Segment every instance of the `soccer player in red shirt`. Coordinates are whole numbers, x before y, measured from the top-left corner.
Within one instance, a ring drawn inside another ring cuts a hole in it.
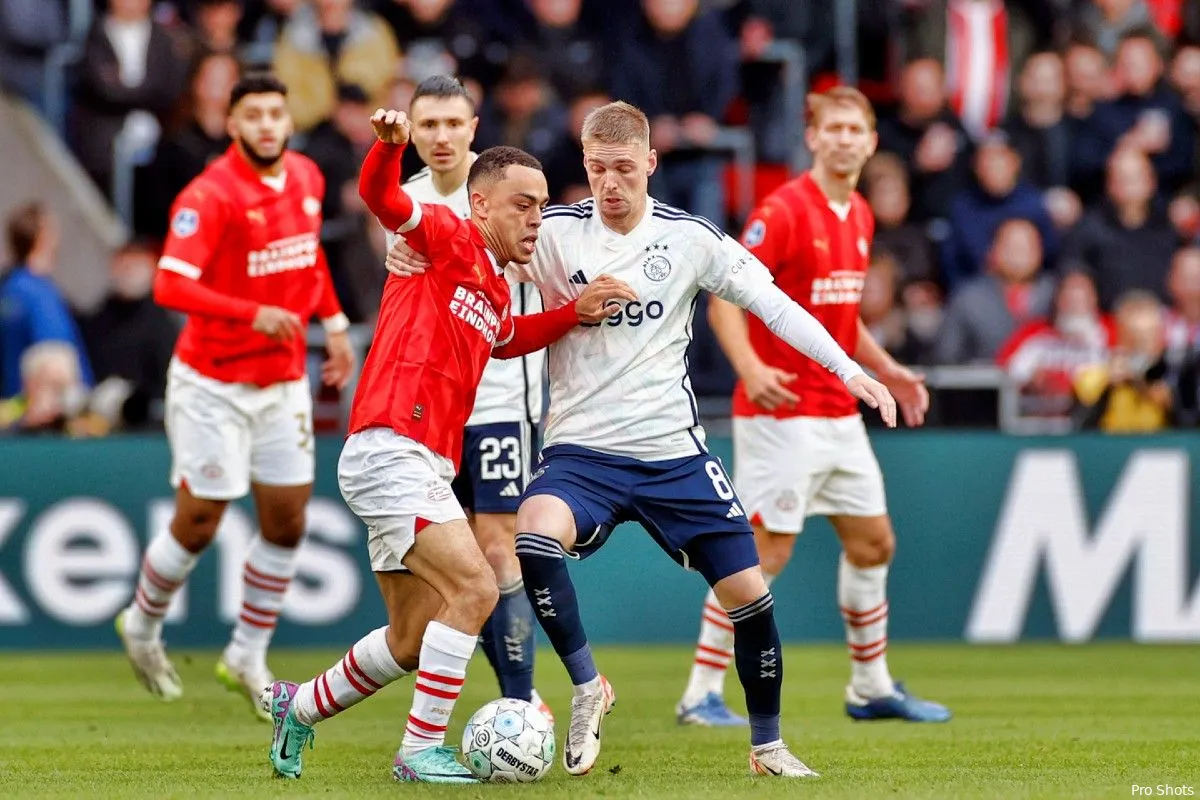
[[[410,671],[417,671],[414,699],[392,775],[399,781],[462,783],[476,780],[444,743],[447,726],[481,630],[498,600],[497,578],[480,549],[450,486],[461,459],[463,432],[489,357],[513,358],[541,349],[582,323],[600,323],[612,312],[607,304],[637,299],[625,283],[606,276],[597,279],[573,302],[543,314],[513,317],[503,265],[531,261],[548,193],[540,162],[517,148],[499,147],[483,151],[471,166],[467,181],[472,213],[465,221],[444,205],[415,203],[400,186],[401,159],[410,127],[404,112],[378,110],[371,120],[380,140],[367,156],[360,179],[360,194],[385,227],[404,236],[411,247],[431,260],[429,272],[415,279],[389,278],[385,286],[375,338],[364,365],[352,407],[348,437],[339,464],[339,486],[348,505],[367,524],[369,557],[388,611],[389,623],[359,640],[336,665],[302,685],[276,681],[266,698],[276,722],[270,758],[277,775],[294,778],[301,774],[301,752],[313,736],[312,725],[350,707]]]
[[[838,574],[838,601],[844,619],[852,666],[852,680],[846,690],[846,712],[854,719],[900,718],[912,721],[945,721],[951,716],[944,706],[916,698],[891,679],[886,662],[887,620],[886,578],[895,540],[886,508],[882,477],[854,398],[834,375],[782,342],[756,318],[748,319],[740,309],[715,297],[710,300],[710,324],[739,377],[733,400],[734,482],[753,524],[764,576],[770,581],[787,563],[806,516],[825,515],[844,546]],[[877,375],[895,397],[907,424],[922,425],[929,400],[922,378],[897,363],[875,342],[858,313],[874,228],[873,212],[855,189],[862,167],[876,149],[875,115],[868,100],[854,88],[840,87],[809,97],[806,141],[813,154],[813,168],[768,196],[749,218],[742,243],[772,271],[778,286],[820,321],[844,350]],[[747,723],[726,708],[723,698],[724,673],[733,657],[733,626],[710,591],[703,608],[701,632],[690,681],[676,712],[681,724],[736,725]]]
[[[325,383],[344,387],[356,362],[346,332],[348,323],[337,301],[319,243],[324,178],[308,158],[286,150],[293,123],[286,107],[286,87],[275,77],[261,73],[244,76],[231,92],[228,131],[234,143],[178,196],[154,287],[157,302],[188,316],[169,369],[166,402],[166,428],[172,453],[171,483],[176,490],[176,508],[169,532],[152,540],[145,554],[132,604],[117,617],[116,626],[137,677],[151,693],[169,702],[182,696],[183,686],[162,645],[162,623],[171,601],[213,538],[227,503],[252,491],[262,532],[250,545],[243,571],[243,604],[230,642],[217,665],[217,678],[229,688],[246,694],[259,717],[267,718],[259,694],[273,681],[265,656],[292,575],[314,477],[311,394],[306,374],[305,325],[315,314],[327,329],[329,358],[321,370]]]

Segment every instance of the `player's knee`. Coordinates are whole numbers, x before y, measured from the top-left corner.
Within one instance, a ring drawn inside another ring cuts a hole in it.
[[[760,563],[763,572],[771,576],[779,576],[790,561],[795,536],[769,533],[757,538]]]
[[[517,531],[528,532],[554,539],[560,543],[564,550],[569,550],[575,545],[576,535],[574,515],[568,505],[560,498],[549,495],[535,495],[523,501],[518,512],[517,523]]]
[[[515,519],[508,515],[478,515],[475,520],[475,531],[477,540],[486,560],[493,570],[499,583],[508,583],[520,576],[520,565],[515,553]]]
[[[866,568],[879,566],[890,563],[894,555],[895,549],[895,538],[892,530],[888,527],[871,536],[847,540],[844,545],[847,560],[855,567]]]
[[[492,612],[499,598],[499,592],[497,578],[492,568],[484,558],[480,557],[462,565],[454,572],[451,584],[443,594],[443,598],[447,605],[466,618],[475,620],[481,626]]]
[[[215,536],[225,506],[223,502],[202,500],[193,498],[186,503],[177,505],[175,514],[171,527],[171,532],[175,539],[189,552],[197,553],[206,548]]]

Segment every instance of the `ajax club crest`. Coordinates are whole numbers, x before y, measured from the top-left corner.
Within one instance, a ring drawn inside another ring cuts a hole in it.
[[[668,245],[656,243],[646,247],[645,252],[649,254],[643,263],[643,271],[647,278],[656,282],[661,282],[667,279],[671,273],[672,265],[666,256],[661,253],[668,251]]]

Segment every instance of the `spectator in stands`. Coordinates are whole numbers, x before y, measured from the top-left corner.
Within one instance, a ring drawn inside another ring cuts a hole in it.
[[[932,365],[937,363],[937,339],[944,322],[945,311],[943,303],[943,294],[939,286],[932,281],[914,281],[903,286],[901,290],[901,305],[904,312],[908,330],[907,350],[911,355],[906,363],[924,365]]]
[[[906,364],[920,364],[928,362],[928,353],[922,342],[909,327],[907,317],[903,309],[898,303],[901,274],[899,265],[893,254],[876,246],[872,252],[870,265],[865,278],[859,314],[876,341],[894,357]]]
[[[1195,122],[1200,119],[1200,45],[1189,45],[1179,49],[1171,61],[1170,74],[1170,83],[1181,98],[1185,110]]]
[[[583,154],[581,141],[582,123],[589,112],[612,101],[604,91],[594,90],[584,92],[574,99],[568,108],[567,136],[562,139],[559,148],[543,162],[552,202],[573,203],[592,196],[583,162]]]
[[[1020,7],[1000,0],[920,0],[918,8],[910,7],[906,37],[906,52],[909,59],[932,58],[944,66],[950,107],[973,138],[979,139],[999,125],[1006,118],[1012,86],[1036,44],[1036,31]]]
[[[641,0],[642,15],[629,35],[621,37],[606,60],[610,68],[609,87],[613,96],[639,106],[651,119],[651,144],[657,151],[660,163],[651,181],[651,193],[665,203],[724,224],[723,157],[708,149],[718,134],[719,124],[737,92],[737,49],[716,12],[700,13],[698,0]]]
[[[138,216],[147,220],[141,228],[147,234],[160,237],[166,234],[169,210],[175,198],[204,168],[210,161],[223,153],[231,143],[227,131],[227,113],[230,94],[239,74],[239,66],[234,57],[227,53],[211,53],[200,58],[191,80],[187,97],[188,117],[183,127],[167,136],[159,143],[154,160],[150,166],[150,201]]]
[[[739,41],[742,62],[740,69],[741,87],[740,98],[746,103],[749,125],[755,138],[756,156],[759,162],[782,165],[791,163],[797,148],[803,147],[802,132],[789,111],[784,81],[786,67],[780,62],[763,59],[774,44],[781,40],[799,45],[811,83],[819,80],[820,73],[836,66],[832,0],[797,3],[790,0],[748,0],[744,5],[747,16],[741,23]],[[859,37],[864,36],[864,11],[860,9]],[[866,89],[860,79],[860,88]]]
[[[1102,308],[1111,309],[1117,298],[1131,289],[1144,289],[1165,297],[1166,275],[1178,240],[1161,203],[1155,200],[1155,176],[1149,159],[1139,150],[1123,146],[1109,158],[1106,201],[1086,214],[1064,244],[1062,263],[1070,267],[1084,268],[1094,276]]]
[[[92,373],[83,350],[82,337],[66,301],[51,276],[56,266],[60,239],[57,221],[40,203],[32,202],[19,207],[9,217],[7,223],[8,248],[13,262],[0,281],[0,397],[10,397],[20,390],[21,380],[20,369],[22,354],[32,346],[44,341],[62,341],[78,351],[81,375],[89,386],[92,382]]]
[[[1021,389],[1020,411],[1022,415],[1068,419],[1075,404],[1074,382],[1079,369],[1106,363],[1113,333],[1111,324],[1100,312],[1094,283],[1086,273],[1070,272],[1060,281],[1055,296],[1052,317],[1028,322],[1005,343],[997,357],[997,362]]]
[[[1115,307],[1116,343],[1106,364],[1080,370],[1075,381],[1075,390],[1079,403],[1077,415],[1081,429],[1098,429],[1110,433],[1150,433],[1164,429],[1171,423],[1174,400],[1172,389],[1166,380],[1167,368],[1164,360],[1163,313],[1159,300],[1152,294],[1136,290],[1122,296]]]
[[[355,323],[364,321],[370,309],[377,308],[381,266],[373,257],[367,235],[368,215],[358,193],[358,180],[361,164],[375,137],[370,121],[373,109],[365,91],[356,84],[339,85],[334,115],[313,129],[304,151],[318,165],[326,180],[321,237],[338,297],[347,316]]]
[[[906,64],[900,79],[898,111],[894,115],[882,117],[879,126],[879,150],[896,154],[912,171],[911,187],[913,200],[911,217],[916,223],[945,218],[948,213],[951,199],[965,182],[969,162],[970,142],[957,118],[947,106],[941,65],[934,59],[922,59]]]
[[[164,397],[167,370],[179,330],[178,320],[154,301],[151,292],[156,271],[157,251],[147,243],[135,240],[118,249],[110,262],[110,290],[98,308],[82,320],[81,329],[98,385],[95,394],[104,394],[102,387],[111,386],[118,399],[112,416],[126,427],[142,427],[157,420],[152,415]]]
[[[1195,134],[1192,122],[1187,116],[1178,97],[1170,87],[1162,81],[1163,64],[1153,36],[1141,29],[1124,36],[1118,49],[1115,70],[1117,98],[1098,103],[1080,128],[1073,149],[1076,159],[1074,168],[1084,192],[1090,187],[1099,188],[1107,158],[1118,145],[1134,147],[1150,156],[1157,174],[1159,187],[1165,195],[1172,193],[1187,182],[1194,170]]]
[[[974,181],[957,195],[951,204],[949,234],[942,242],[941,262],[944,284],[951,293],[983,270],[996,231],[1004,221],[1015,218],[1026,219],[1037,226],[1041,238],[1044,264],[1052,265],[1057,257],[1058,236],[1045,204],[1042,193],[1031,184],[1020,180],[1021,157],[1010,145],[1002,133],[996,132],[980,143],[974,157]]]
[[[378,105],[401,63],[400,51],[391,30],[378,16],[355,7],[352,0],[315,0],[297,8],[290,18],[275,48],[274,70],[289,89],[289,105],[297,130],[305,133],[333,113],[336,102],[336,87],[339,82],[357,84],[365,90],[374,105]]]
[[[1105,56],[1097,47],[1085,42],[1073,42],[1067,47],[1064,57],[1064,66],[1067,85],[1066,89],[1065,110],[1070,117],[1077,120],[1083,120],[1090,116],[1096,103],[1112,98],[1113,92],[1112,82]]]
[[[0,87],[25,99],[41,111],[45,112],[44,84],[46,73],[46,59],[54,47],[66,41],[68,34],[66,3],[61,0],[0,0]]]
[[[74,147],[80,162],[104,192],[111,191],[114,165],[114,143],[123,132],[129,138],[133,151],[152,148],[167,117],[173,109],[186,80],[186,44],[152,19],[150,0],[109,0],[107,13],[98,17],[85,42],[76,95]]]
[[[504,77],[479,111],[480,123],[475,146],[480,151],[492,146],[507,145],[521,148],[541,160],[548,159],[565,145],[569,138],[567,127],[567,111],[557,100],[532,56],[528,54],[519,54],[510,61]]]
[[[199,57],[206,53],[216,53],[235,54],[239,46],[238,31],[243,12],[242,0],[196,0],[196,7],[193,22],[198,52],[194,57]]]
[[[907,172],[903,163],[893,153],[877,153],[865,166],[862,183],[862,189],[874,214],[876,223],[874,241],[874,248],[889,252],[895,260],[899,271],[898,281],[905,283],[913,281],[937,281],[938,273],[934,249],[924,228],[911,222],[909,218],[911,199]]]
[[[1053,281],[1042,270],[1042,248],[1038,229],[1028,220],[1014,219],[1004,222],[996,232],[988,257],[989,273],[976,277],[951,295],[937,344],[938,364],[959,364],[993,362],[1000,349],[1019,327],[1030,321],[1049,314],[1054,287]]]
[[[1145,0],[1091,0],[1079,6],[1072,22],[1072,34],[1075,39],[1092,43],[1109,59],[1116,55],[1123,38],[1135,31],[1146,32],[1152,37],[1156,46],[1165,46],[1165,41],[1156,27]]]
[[[244,44],[242,48],[242,57],[247,64],[269,64],[274,62],[274,48],[291,16],[300,5],[303,0],[252,0],[245,7],[239,26],[238,37]]]
[[[1067,229],[1077,222],[1082,212],[1082,201],[1071,188],[1071,148],[1076,129],[1076,121],[1066,114],[1064,106],[1066,91],[1063,61],[1055,52],[1041,52],[1030,57],[1021,73],[1018,85],[1018,106],[1005,122],[1003,129],[1011,145],[1021,157],[1021,177],[1044,192],[1046,207],[1058,229]]]
[[[44,341],[32,346],[23,352],[19,362],[19,393],[0,403],[0,432],[19,435],[68,433],[77,436],[102,434],[105,429],[86,413],[88,391],[82,380],[78,351],[68,343],[60,341]]]
[[[541,71],[562,102],[569,103],[576,97],[603,84],[604,72],[601,43],[598,38],[580,23],[582,0],[528,0],[536,25],[518,46],[525,52],[534,53]]]
[[[512,52],[504,41],[493,40],[487,27],[480,19],[487,7],[466,9],[454,0],[370,0],[365,3],[384,19],[409,60],[426,66],[416,71],[410,71],[409,77],[418,82],[436,74],[453,74],[478,80],[490,88],[498,79]],[[448,63],[457,64],[456,69],[448,70],[443,66]]]
[[[1168,369],[1167,380],[1173,388],[1176,400],[1175,415],[1177,425],[1192,427],[1200,426],[1200,247],[1187,247],[1179,250],[1174,257],[1167,287],[1173,303],[1166,316],[1165,334],[1166,346],[1164,358]]]

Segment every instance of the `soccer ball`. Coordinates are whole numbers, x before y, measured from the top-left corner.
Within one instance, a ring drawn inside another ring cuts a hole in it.
[[[505,783],[538,781],[547,773],[553,762],[555,754],[555,742],[553,725],[541,711],[525,700],[502,698],[488,703],[475,712],[467,723],[463,733],[462,748],[467,766],[475,776],[484,781]]]

